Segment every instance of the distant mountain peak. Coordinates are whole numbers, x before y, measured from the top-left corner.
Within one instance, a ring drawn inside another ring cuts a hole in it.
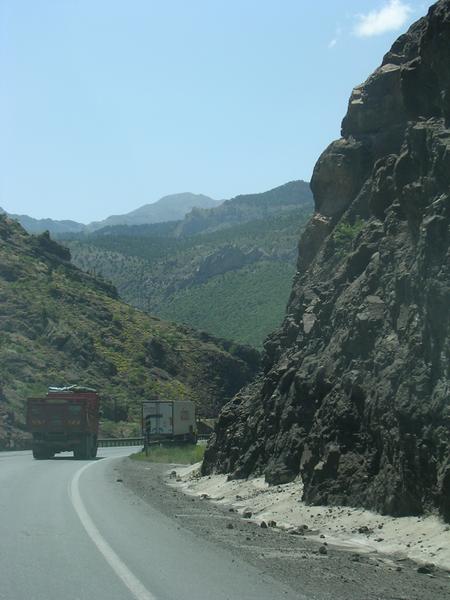
[[[225,201],[219,205],[206,210],[191,210],[177,227],[176,232],[178,236],[196,234],[202,232],[211,232],[232,225],[249,221],[260,218],[265,218],[270,214],[280,213],[299,208],[313,205],[312,193],[308,182],[300,180],[295,180],[261,193],[242,194]]]
[[[166,195],[153,203],[148,203],[127,213],[119,215],[113,215],[101,221],[91,223],[87,226],[86,231],[91,232],[106,227],[118,225],[139,225],[157,223],[180,220],[195,207],[204,208],[209,208],[217,206],[221,203],[203,194],[196,194],[188,192]]]
[[[71,220],[35,219],[27,215],[11,214],[0,208],[0,214],[5,213],[17,221],[30,233],[41,233],[47,230],[52,234],[92,232],[107,226],[122,225],[140,225],[180,220],[195,207],[204,208],[210,208],[218,206],[220,202],[202,194],[196,194],[188,192],[184,192],[165,196],[153,203],[146,204],[128,213],[117,215],[112,215],[101,221],[93,222],[87,225]]]

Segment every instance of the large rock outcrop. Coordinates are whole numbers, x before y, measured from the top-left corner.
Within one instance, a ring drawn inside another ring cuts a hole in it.
[[[279,483],[303,476],[305,500],[311,503],[336,503],[362,506],[396,515],[416,514],[436,509],[450,521],[450,343],[449,322],[450,290],[450,0],[440,0],[393,45],[380,66],[367,81],[353,91],[342,127],[342,139],[332,143],[317,161],[312,182],[316,211],[300,241],[298,268],[284,323],[265,343],[265,372],[260,381],[243,390],[222,410],[213,440],[206,451],[203,472],[228,472],[234,479],[264,472],[268,483]]]

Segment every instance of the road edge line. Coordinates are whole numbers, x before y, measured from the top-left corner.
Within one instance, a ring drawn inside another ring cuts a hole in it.
[[[155,596],[147,590],[147,589],[125,564],[102,536],[89,515],[81,498],[79,487],[79,480],[84,471],[96,464],[95,462],[85,465],[75,473],[70,483],[69,490],[69,496],[73,507],[78,517],[86,532],[99,551],[116,574],[137,600],[158,600]]]

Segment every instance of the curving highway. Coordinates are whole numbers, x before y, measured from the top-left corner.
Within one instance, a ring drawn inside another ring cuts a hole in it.
[[[178,600],[188,598],[199,600],[273,600],[279,598],[306,600],[246,563],[235,561],[231,553],[197,537],[137,497],[125,487],[117,484],[113,470],[115,461],[135,450],[131,448],[101,448],[99,459],[90,461],[74,460],[71,456],[60,455],[53,460],[35,461],[29,452],[0,452],[0,600]]]

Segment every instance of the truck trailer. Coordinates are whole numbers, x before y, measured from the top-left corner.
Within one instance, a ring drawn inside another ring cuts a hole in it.
[[[152,441],[173,441],[197,443],[195,403],[190,401],[175,400],[171,401],[151,401],[143,402],[142,409],[142,422],[143,434],[147,442]]]
[[[33,436],[32,452],[35,459],[45,459],[52,458],[57,452],[73,451],[75,458],[86,459],[95,457],[97,453],[97,442],[100,412],[100,398],[96,391],[91,389],[77,386],[71,386],[64,388],[50,388],[46,396],[29,398],[27,402],[27,413],[26,417],[27,429]]]

